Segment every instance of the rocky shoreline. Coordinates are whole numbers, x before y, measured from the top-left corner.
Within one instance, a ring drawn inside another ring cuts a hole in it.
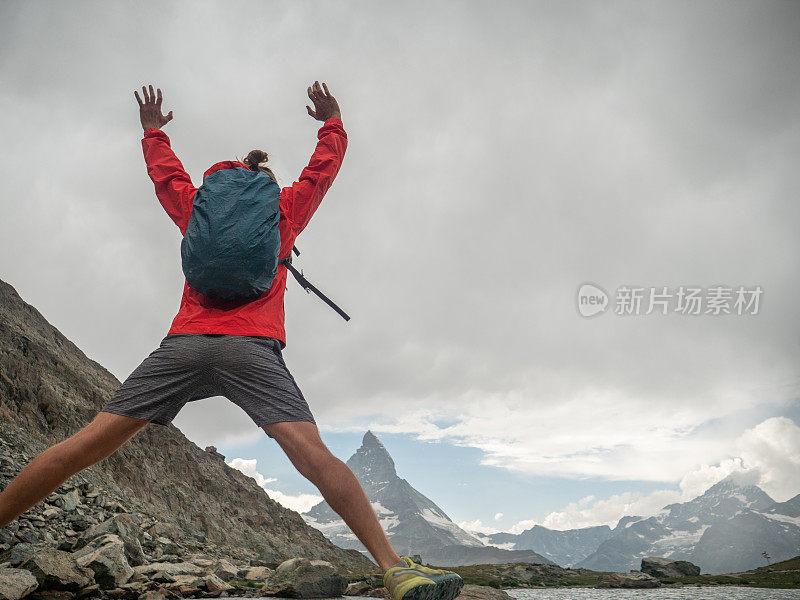
[[[467,583],[503,589],[523,588],[572,587],[612,588],[636,588],[738,586],[795,589],[800,588],[800,556],[790,560],[746,572],[718,575],[700,574],[700,568],[686,561],[675,561],[659,557],[647,557],[642,559],[641,570],[633,570],[627,573],[615,572],[603,572],[580,568],[568,568],[552,565],[517,563],[473,565],[461,567],[452,567]]]

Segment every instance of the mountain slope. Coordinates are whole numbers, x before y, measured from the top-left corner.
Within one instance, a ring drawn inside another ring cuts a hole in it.
[[[70,479],[91,482],[120,497],[126,506],[178,526],[184,535],[200,544],[207,540],[230,550],[232,556],[259,557],[270,564],[295,556],[325,559],[344,569],[356,571],[374,570],[374,565],[362,554],[333,546],[319,531],[307,526],[299,514],[276,503],[250,478],[225,464],[218,454],[202,451],[174,426],[148,425],[111,456]],[[36,309],[23,301],[12,286],[0,280],[0,436],[21,456],[30,457],[74,433],[91,421],[99,409],[121,383],[98,363],[88,358],[43,317]]]

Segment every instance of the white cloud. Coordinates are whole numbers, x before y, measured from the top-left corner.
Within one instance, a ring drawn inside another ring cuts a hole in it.
[[[473,532],[480,535],[487,535],[500,532],[502,530],[496,527],[488,525],[484,525],[480,519],[476,519],[472,521],[464,521],[457,523],[458,526],[469,532]]]
[[[681,496],[680,492],[669,490],[660,490],[647,494],[628,492],[613,495],[606,499],[598,500],[590,496],[569,504],[561,510],[552,512],[543,519],[542,525],[549,528],[561,530],[594,526],[599,525],[607,525],[613,528],[621,517],[627,515],[649,516],[656,513],[665,505],[680,500]]]
[[[503,516],[503,512],[499,512],[494,515],[494,520],[496,521],[500,520]]]
[[[529,519],[527,520],[523,520],[518,522],[514,525],[508,530],[511,534],[512,533],[518,534],[537,525],[542,525],[537,521]]]
[[[716,465],[704,465],[686,474],[679,484],[685,497],[694,497],[718,481],[733,473],[739,474],[742,480],[759,486],[777,501],[787,500],[800,492],[800,427],[791,419],[784,417],[772,417],[745,431],[736,440],[735,445],[738,451],[738,456],[727,458]]]
[[[270,488],[267,484],[276,482],[277,478],[267,478],[257,470],[257,459],[235,458],[227,462],[228,465],[255,479],[257,484],[263,488],[271,498],[287,508],[294,510],[300,513],[307,511],[313,506],[323,500],[321,496],[310,494],[304,494],[292,495]]]
[[[591,495],[569,504],[560,510],[549,513],[540,524],[548,528],[560,530],[593,526],[605,524],[613,528],[622,516],[650,516],[656,514],[665,506],[671,503],[688,501],[702,494],[709,488],[729,475],[734,474],[741,485],[756,484],[777,501],[784,501],[800,492],[800,428],[790,419],[783,417],[772,417],[745,431],[736,439],[735,445],[740,451],[741,456],[725,458],[715,465],[702,465],[686,473],[681,479],[679,485],[680,491],[665,489],[649,493],[627,492],[613,495],[605,499],[598,499]],[[536,522],[527,520],[516,524],[508,531],[518,533],[533,526]]]
[[[743,434],[738,441],[743,463],[758,471],[760,475],[759,485],[776,500],[784,501],[800,492],[800,427],[787,417],[774,417],[766,420]]]
[[[232,458],[234,459],[225,462],[230,466],[240,471],[246,475],[255,479],[258,485],[264,488],[267,483],[271,483],[278,480],[275,478],[267,478],[257,470],[257,459]]]

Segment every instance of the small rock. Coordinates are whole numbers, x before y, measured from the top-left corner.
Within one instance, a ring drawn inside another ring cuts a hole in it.
[[[210,558],[193,558],[189,560],[194,564],[203,568],[209,568],[214,565],[216,561]]]
[[[10,544],[15,538],[15,534],[11,531],[10,527],[0,529],[0,544]]]
[[[229,580],[237,577],[239,569],[226,559],[221,559],[213,566],[212,573],[224,580]]]
[[[55,507],[46,509],[43,513],[43,517],[48,520],[58,517],[62,511]]]
[[[40,540],[39,534],[33,529],[21,529],[17,534],[17,538],[23,542],[30,544],[37,544]]]
[[[56,505],[61,507],[65,512],[71,512],[75,511],[81,502],[79,493],[77,489],[73,489],[68,492],[60,496],[61,503],[56,502]]]
[[[225,582],[215,574],[211,574],[206,577],[204,583],[206,588],[209,592],[226,591],[234,588]]]
[[[224,461],[225,457],[225,456],[218,452],[216,447],[214,446],[206,446],[205,451],[219,459],[223,461]]]
[[[380,588],[375,588],[366,593],[366,596],[370,597],[391,599],[391,595],[386,587],[378,587]]]
[[[242,570],[238,576],[250,581],[266,581],[274,570],[264,566],[254,566]]]
[[[95,584],[84,588],[76,594],[76,598],[81,598],[94,597],[100,595],[100,586],[97,584]]]
[[[13,567],[17,567],[30,558],[35,553],[36,547],[28,543],[18,543],[13,546],[7,551],[0,555],[0,560],[7,562]]]
[[[187,562],[176,563],[160,562],[133,567],[135,572],[148,576],[159,571],[173,575],[184,575],[182,574],[201,575],[204,573],[203,569],[193,563]]]
[[[173,580],[173,585],[176,587],[184,586],[188,587],[199,588],[205,585],[205,576],[202,576],[190,574],[178,574],[172,576]]]
[[[158,537],[154,542],[160,546],[162,554],[179,554],[184,550],[180,545],[168,538],[164,537]]]
[[[161,537],[165,537],[177,542],[181,537],[180,530],[174,524],[161,522],[156,522],[146,530],[149,534],[156,538]]]
[[[364,595],[372,588],[367,582],[363,581],[357,581],[349,584],[343,594],[349,596],[359,596]]]
[[[19,600],[33,591],[39,586],[37,580],[31,572],[27,570],[11,568],[0,568],[0,600]]]
[[[489,586],[485,586],[472,584],[465,584],[458,598],[464,600],[511,600],[512,598],[508,593],[501,589],[494,588]]]

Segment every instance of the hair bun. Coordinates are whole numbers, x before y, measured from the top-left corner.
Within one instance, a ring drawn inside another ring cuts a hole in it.
[[[243,162],[247,166],[252,170],[258,170],[258,165],[264,161],[268,160],[268,154],[262,150],[251,150]]]

